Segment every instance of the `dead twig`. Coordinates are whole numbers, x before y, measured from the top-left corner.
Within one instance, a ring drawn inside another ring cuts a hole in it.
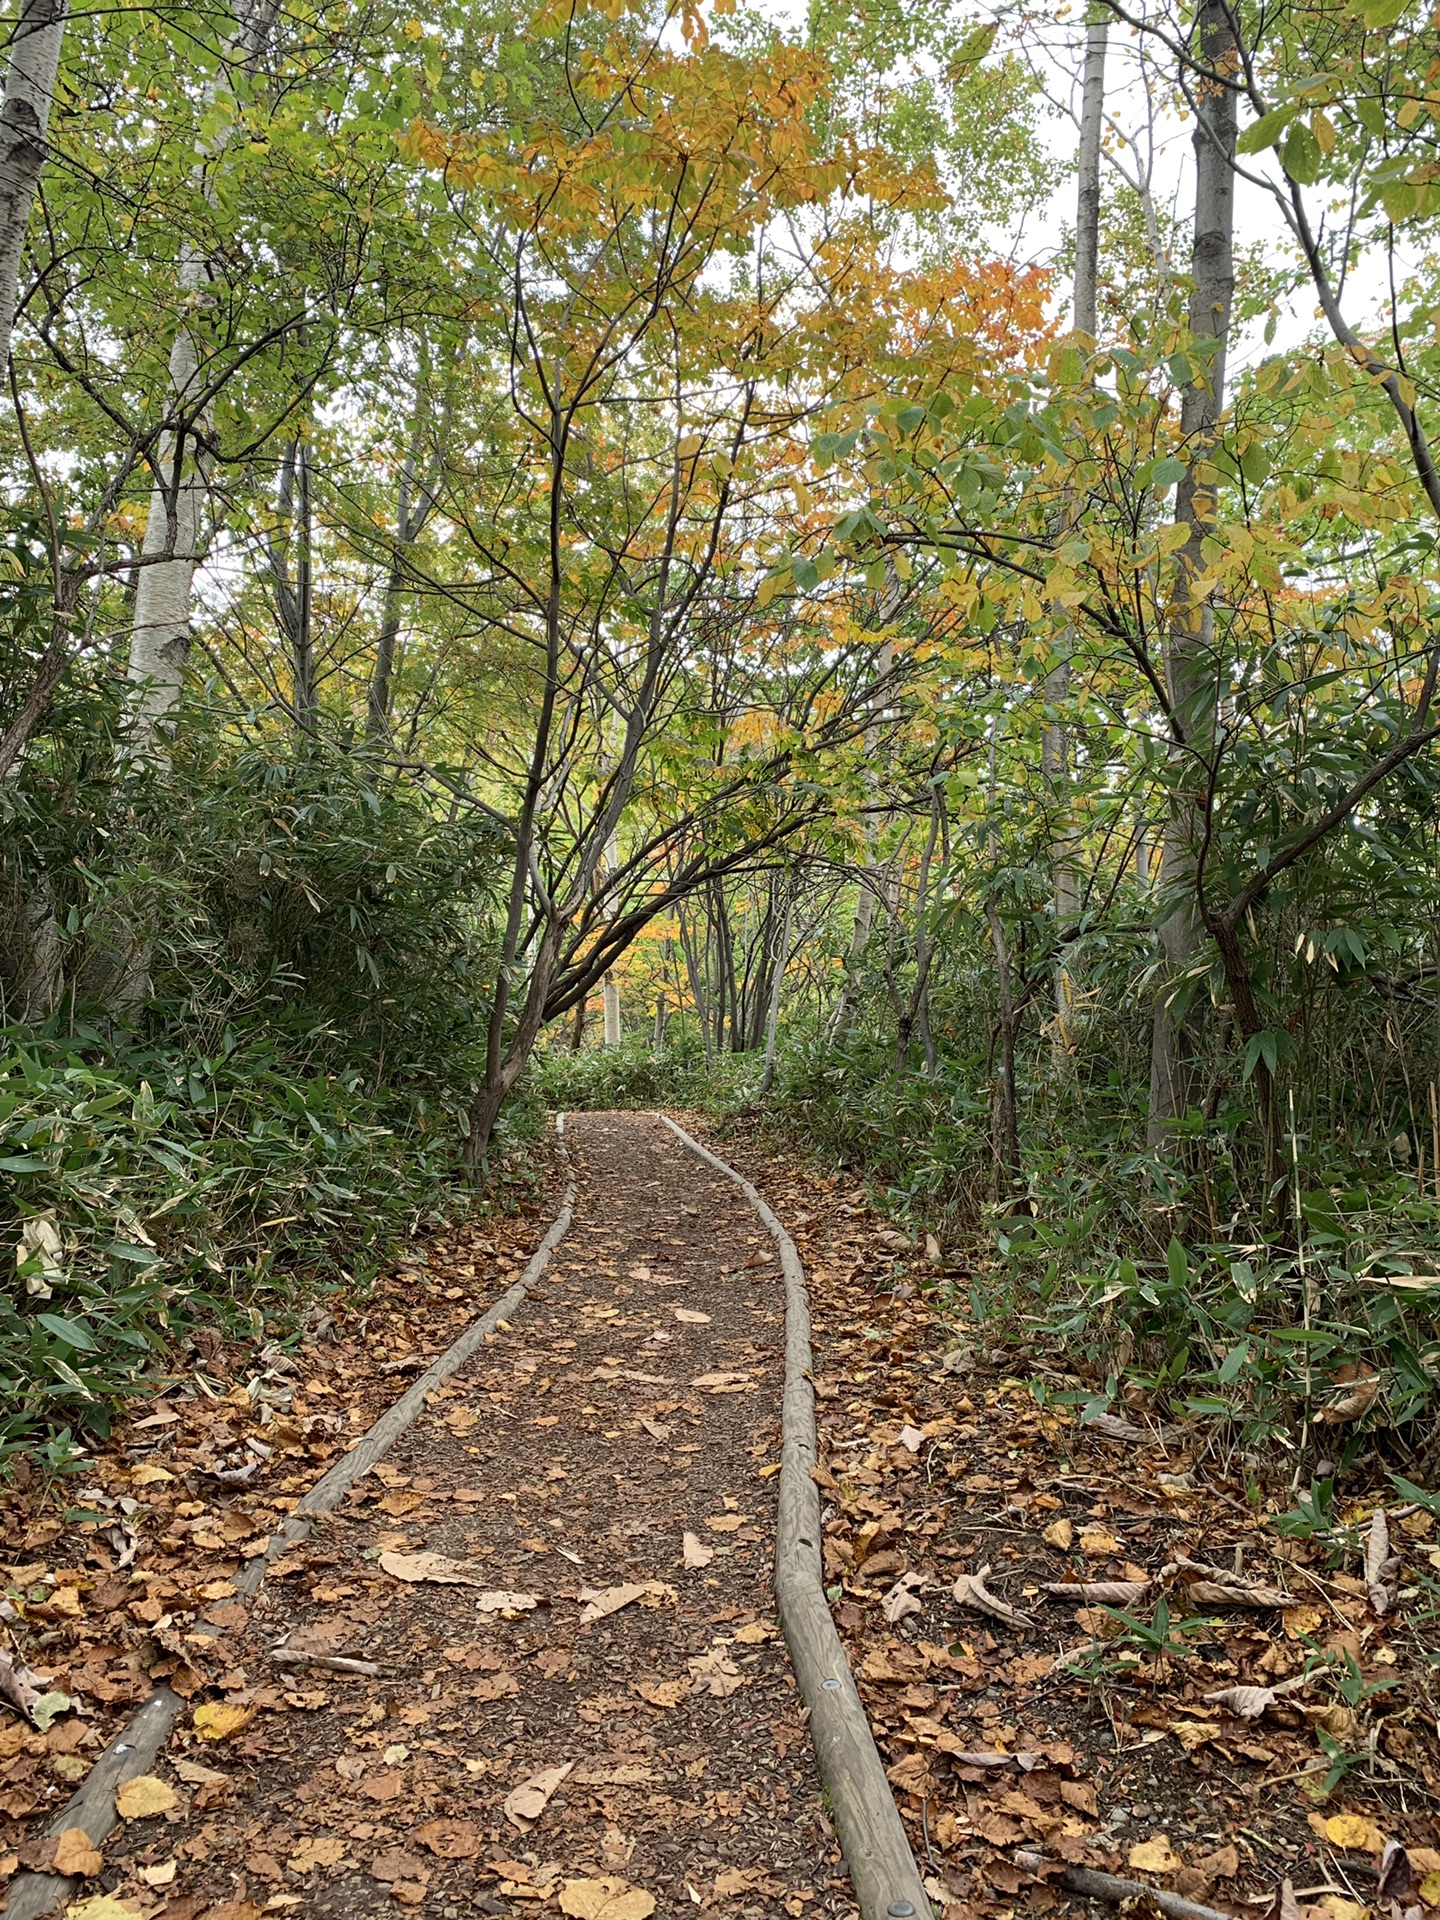
[[[1218,1910],[1144,1883],[1085,1868],[1067,1867],[1058,1880],[1065,1889],[1086,1898],[1102,1900],[1117,1905],[1133,1899],[1151,1902],[1169,1920],[1232,1920]],[[1015,1864],[1025,1870],[1038,1872],[1059,1864],[1038,1853],[1026,1851],[1015,1855]]]

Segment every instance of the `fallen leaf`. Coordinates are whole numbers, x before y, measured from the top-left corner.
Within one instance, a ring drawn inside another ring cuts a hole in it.
[[[705,1313],[687,1308],[677,1307],[673,1309],[675,1320],[686,1324],[705,1325],[711,1324],[711,1316]]]
[[[683,1534],[682,1543],[683,1564],[686,1569],[696,1570],[704,1568],[712,1562],[715,1556],[715,1549],[705,1544],[693,1532],[687,1531]]]
[[[668,1709],[675,1707],[692,1692],[691,1683],[685,1680],[669,1680],[665,1681],[642,1681],[635,1684],[635,1692],[648,1703],[659,1708]]]
[[[386,1850],[372,1858],[369,1864],[370,1876],[383,1884],[416,1883],[423,1881],[428,1872],[427,1864],[417,1855],[396,1848]]]
[[[705,1655],[690,1658],[687,1663],[692,1679],[692,1691],[707,1692],[713,1697],[727,1698],[748,1683],[722,1646],[711,1647]]]
[[[395,1578],[410,1583],[459,1584],[484,1587],[487,1577],[481,1569],[469,1563],[460,1562],[438,1553],[424,1552],[413,1555],[390,1551],[380,1553],[378,1563],[381,1569]]]
[[[303,1874],[315,1868],[328,1868],[337,1865],[344,1856],[346,1849],[344,1840],[334,1836],[320,1835],[301,1839],[286,1864],[292,1872]]]
[[[1074,1531],[1071,1519],[1062,1516],[1043,1531],[1042,1538],[1045,1543],[1060,1550],[1068,1550],[1073,1545]]]
[[[131,1778],[120,1787],[116,1795],[116,1809],[121,1818],[127,1820],[156,1817],[172,1810],[177,1804],[177,1795],[169,1784],[155,1776],[139,1775]]]
[[[898,1437],[900,1445],[912,1454],[917,1454],[924,1442],[925,1436],[921,1430],[911,1425],[907,1424],[902,1426]]]
[[[988,1562],[973,1575],[961,1574],[957,1577],[953,1590],[953,1599],[959,1604],[979,1611],[1010,1625],[1025,1626],[1032,1624],[1028,1618],[991,1594],[985,1586],[985,1576],[991,1571]]]
[[[72,1827],[64,1830],[56,1840],[52,1863],[54,1873],[66,1877],[92,1877],[102,1872],[103,1858],[82,1828]]]
[[[160,1888],[170,1885],[174,1880],[178,1872],[178,1860],[173,1858],[167,1861],[149,1866],[143,1866],[138,1869],[139,1877],[151,1888]]]
[[[762,1645],[776,1637],[774,1627],[762,1622],[753,1622],[737,1628],[733,1637],[737,1643],[748,1645]]]
[[[450,1860],[465,1860],[477,1857],[481,1847],[481,1832],[474,1822],[461,1819],[439,1818],[416,1830],[413,1838],[440,1858]]]
[[[1147,1581],[1073,1582],[1045,1583],[1042,1590],[1054,1597],[1080,1601],[1087,1605],[1125,1607],[1144,1597],[1152,1583]]]
[[[207,1786],[212,1785],[229,1786],[230,1776],[196,1762],[177,1757],[171,1763],[173,1770],[184,1784],[196,1786]]]
[[[475,1604],[480,1613],[499,1613],[503,1615],[513,1615],[533,1610],[540,1604],[539,1596],[505,1590],[489,1590],[481,1593]]]
[[[539,1819],[552,1796],[574,1767],[573,1761],[537,1773],[512,1790],[503,1803],[503,1810],[507,1819],[522,1832],[527,1831],[534,1822]]]
[[[1172,1872],[1183,1866],[1183,1860],[1173,1851],[1168,1835],[1160,1834],[1131,1847],[1127,1856],[1128,1864],[1132,1869],[1159,1874]]]
[[[98,1894],[67,1905],[65,1909],[65,1920],[137,1920],[141,1909],[135,1904],[107,1894]]]
[[[254,1705],[225,1702],[206,1702],[194,1710],[192,1720],[195,1730],[202,1740],[212,1743],[218,1743],[229,1739],[249,1725],[257,1710]]]
[[[581,1624],[593,1623],[637,1601],[653,1606],[675,1602],[677,1597],[674,1588],[657,1581],[625,1583],[604,1589],[582,1588],[577,1596],[585,1605],[581,1615]]]
[[[705,1524],[711,1530],[721,1533],[735,1532],[746,1523],[747,1516],[736,1514],[725,1514],[723,1515],[707,1517]]]
[[[1080,1547],[1083,1552],[1091,1556],[1102,1556],[1112,1554],[1119,1551],[1120,1543],[1113,1535],[1102,1527],[1084,1529],[1080,1535]]]
[[[913,1590],[923,1585],[923,1577],[915,1573],[907,1573],[897,1580],[883,1598],[881,1604],[883,1616],[891,1624],[897,1624],[909,1615],[923,1612],[923,1606]]]
[[[1358,1814],[1342,1813],[1324,1819],[1324,1835],[1332,1844],[1346,1851],[1377,1853],[1384,1847],[1384,1836],[1370,1819]]]
[[[576,1920],[646,1920],[655,1911],[656,1901],[652,1895],[617,1878],[604,1877],[596,1879],[566,1880],[558,1901],[562,1913]]]

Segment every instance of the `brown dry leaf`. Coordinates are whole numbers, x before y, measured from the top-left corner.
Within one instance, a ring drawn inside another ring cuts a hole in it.
[[[582,1588],[577,1596],[585,1605],[581,1615],[581,1624],[593,1623],[637,1601],[653,1606],[675,1603],[677,1597],[674,1589],[662,1582],[647,1581],[635,1583],[624,1583],[604,1589]]]
[[[655,1440],[662,1443],[673,1437],[674,1428],[646,1417],[641,1417],[640,1425]]]
[[[658,1708],[669,1709],[681,1703],[691,1693],[691,1683],[685,1680],[643,1681],[635,1684],[634,1691],[648,1703]]]
[[[977,1610],[1005,1623],[1016,1626],[1027,1626],[1033,1624],[1031,1620],[991,1594],[984,1583],[991,1566],[987,1563],[974,1574],[960,1574],[955,1581],[953,1597],[958,1604]]]
[[[540,1771],[510,1791],[503,1804],[504,1815],[518,1830],[525,1832],[539,1819],[550,1799],[572,1770],[574,1761]]]
[[[1228,1843],[1195,1861],[1196,1870],[1202,1872],[1211,1880],[1230,1879],[1238,1875],[1240,1864],[1238,1851],[1233,1844]]]
[[[1071,1549],[1074,1539],[1074,1528],[1069,1518],[1062,1516],[1043,1531],[1042,1538],[1046,1544],[1063,1551]]]
[[[154,1817],[171,1811],[177,1804],[177,1795],[169,1784],[155,1776],[139,1775],[131,1778],[120,1787],[116,1795],[116,1810],[122,1819],[128,1820]]]
[[[912,1614],[917,1614],[923,1611],[922,1605],[914,1590],[924,1585],[922,1576],[916,1573],[907,1573],[898,1580],[883,1597],[881,1605],[883,1615],[890,1624],[895,1624]]]
[[[423,1881],[429,1870],[427,1863],[418,1856],[396,1847],[382,1852],[370,1860],[369,1871],[372,1877],[383,1884],[416,1883]]]
[[[1322,1411],[1320,1419],[1323,1424],[1332,1425],[1348,1423],[1363,1416],[1376,1398],[1381,1382],[1380,1375],[1351,1363],[1338,1371],[1335,1377],[1336,1384],[1345,1386],[1349,1389],[1331,1405]]]
[[[1128,1865],[1133,1869],[1157,1874],[1170,1873],[1180,1868],[1184,1863],[1174,1851],[1167,1835],[1159,1834],[1130,1847],[1127,1857]]]
[[[196,1762],[177,1757],[171,1763],[174,1771],[183,1783],[194,1786],[226,1786],[230,1784],[230,1776]]]
[[[747,1372],[732,1370],[707,1373],[694,1379],[691,1384],[696,1387],[702,1387],[714,1392],[734,1391],[750,1384],[750,1376]]]
[[[337,1836],[319,1835],[301,1839],[286,1864],[292,1872],[303,1874],[317,1868],[329,1868],[338,1865],[346,1852],[345,1842]]]
[[[390,1551],[379,1554],[378,1564],[383,1571],[395,1578],[408,1583],[457,1584],[484,1587],[487,1578],[483,1570],[469,1563],[460,1562],[438,1553],[424,1552],[413,1555]]]
[[[1383,1615],[1389,1608],[1391,1597],[1387,1581],[1399,1565],[1392,1559],[1387,1516],[1383,1507],[1375,1510],[1366,1544],[1364,1570],[1367,1593],[1372,1608],[1377,1615]]]
[[[64,1830],[56,1840],[52,1863],[54,1872],[65,1877],[92,1877],[102,1872],[103,1858],[82,1828],[72,1827]]]
[[[1053,1596],[1082,1602],[1087,1605],[1125,1607],[1143,1598],[1153,1584],[1148,1581],[1072,1582],[1044,1583],[1042,1591]]]
[[[123,1901],[112,1895],[100,1894],[67,1905],[65,1909],[65,1920],[138,1920],[141,1909],[131,1901]],[[258,1909],[252,1909],[258,1916]],[[211,1909],[212,1914],[219,1910]]]
[[[1223,1582],[1202,1578],[1190,1582],[1186,1588],[1187,1598],[1196,1606],[1231,1606],[1260,1609],[1290,1609],[1292,1597],[1276,1589],[1252,1582],[1227,1580]]]
[[[533,1610],[540,1604],[539,1596],[507,1590],[488,1590],[480,1594],[475,1604],[480,1613],[497,1613],[509,1617]]]
[[[925,1440],[924,1432],[910,1424],[904,1424],[901,1429],[898,1438],[899,1445],[913,1455],[918,1453]]]
[[[1287,1637],[1297,1639],[1314,1636],[1322,1626],[1325,1616],[1320,1608],[1312,1605],[1287,1606],[1282,1613],[1282,1627]]]
[[[711,1325],[711,1316],[705,1313],[688,1308],[676,1307],[673,1311],[675,1319],[683,1324],[704,1325]]]
[[[748,1683],[722,1646],[713,1646],[705,1655],[690,1658],[687,1663],[692,1679],[692,1691],[707,1692],[713,1697],[727,1698]]]
[[[655,1911],[656,1901],[652,1895],[618,1878],[604,1877],[596,1879],[566,1880],[558,1901],[562,1913],[576,1920],[646,1920]]]
[[[683,1533],[682,1544],[683,1564],[686,1569],[695,1570],[701,1569],[709,1565],[715,1557],[715,1549],[701,1542],[697,1535],[689,1531]]]
[[[753,1622],[737,1628],[733,1637],[737,1643],[747,1645],[761,1645],[775,1638],[775,1628],[765,1622]]]
[[[1300,1675],[1289,1681],[1270,1687],[1244,1685],[1226,1688],[1206,1693],[1203,1697],[1205,1701],[1222,1706],[1242,1718],[1252,1719],[1258,1717],[1279,1699],[1307,1683],[1309,1675]]]
[[[1269,1920],[1302,1920],[1301,1910],[1291,1880],[1285,1877],[1277,1889],[1275,1899],[1270,1909]]]
[[[705,1524],[711,1530],[723,1534],[737,1531],[747,1520],[748,1516],[737,1514],[726,1514],[707,1517]]]
[[[192,1724],[200,1738],[211,1743],[218,1743],[229,1739],[244,1729],[255,1716],[257,1709],[254,1705],[223,1701],[205,1703],[195,1709],[192,1716]]]
[[[414,1833],[414,1839],[440,1858],[450,1860],[466,1860],[476,1858],[481,1850],[482,1838],[480,1830],[474,1822],[462,1819],[440,1818],[431,1821]]]

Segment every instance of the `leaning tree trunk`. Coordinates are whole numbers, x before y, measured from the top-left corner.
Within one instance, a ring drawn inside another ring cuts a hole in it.
[[[69,0],[24,0],[10,41],[9,60],[0,107],[0,372],[8,367],[15,314],[19,295],[20,264],[34,200],[46,154],[46,139]]]
[[[1196,466],[1213,442],[1224,399],[1225,360],[1234,287],[1233,241],[1236,120],[1234,96],[1227,88],[1198,91],[1195,135],[1196,193],[1191,268],[1190,329],[1195,338],[1214,340],[1215,348],[1202,377],[1184,390],[1181,419],[1190,464],[1177,488],[1175,523],[1187,529],[1164,661],[1172,740],[1170,811],[1162,842],[1160,893],[1173,904],[1159,931],[1165,969],[1154,1005],[1148,1138],[1151,1148],[1163,1147],[1196,1099],[1198,1021],[1193,1008],[1177,1013],[1176,996],[1184,972],[1195,963],[1203,934],[1197,890],[1197,850],[1207,798],[1208,764],[1213,738],[1217,677],[1211,603],[1196,597],[1194,583],[1204,572],[1202,544],[1214,512],[1214,495],[1195,480]],[[1224,0],[1203,0],[1196,25],[1201,58],[1209,71],[1227,71],[1234,55],[1234,35]]]

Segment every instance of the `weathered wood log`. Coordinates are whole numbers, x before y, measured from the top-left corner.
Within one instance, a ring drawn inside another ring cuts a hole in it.
[[[825,1596],[822,1569],[819,1494],[811,1475],[817,1459],[810,1318],[804,1268],[791,1237],[753,1185],[663,1114],[659,1116],[685,1146],[740,1189],[777,1244],[785,1286],[785,1377],[774,1585],[781,1623],[804,1704],[821,1779],[831,1801],[836,1829],[863,1920],[930,1920],[931,1908]]]

